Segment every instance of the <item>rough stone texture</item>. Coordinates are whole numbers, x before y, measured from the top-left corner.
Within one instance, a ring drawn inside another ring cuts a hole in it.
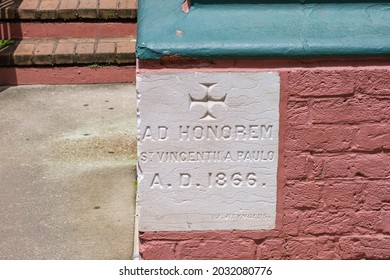
[[[140,205],[140,230],[145,231],[235,230],[240,229],[252,230],[271,229],[275,228],[276,210],[276,184],[277,174],[280,80],[278,74],[273,72],[263,73],[248,72],[230,73],[217,72],[207,73],[186,73],[143,74],[138,76],[137,87],[139,98],[138,109],[139,115],[138,138]],[[215,243],[207,245],[199,244],[200,248],[215,247]]]
[[[278,183],[278,200],[276,229],[266,231],[213,231],[191,232],[141,232],[141,253],[144,258],[164,258],[168,256],[152,254],[154,242],[168,241],[175,244],[171,257],[184,259],[213,258],[217,256],[212,252],[217,250],[219,259],[255,258],[260,259],[390,259],[390,169],[389,165],[390,85],[390,66],[375,67],[363,66],[354,68],[341,66],[336,68],[303,68],[280,71],[282,85],[280,111],[281,120],[280,143],[280,159]],[[201,244],[218,244],[210,250]],[[245,247],[233,247],[242,242],[247,242]],[[234,248],[235,253],[231,254],[230,245]]]

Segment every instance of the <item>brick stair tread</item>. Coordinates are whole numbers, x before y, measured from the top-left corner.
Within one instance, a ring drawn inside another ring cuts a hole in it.
[[[31,20],[61,20],[98,19],[113,19],[117,20],[120,19],[135,20],[137,16],[137,0],[0,0],[0,20],[10,19]]]
[[[93,64],[116,65],[128,65],[135,64],[135,39],[132,37],[117,37],[115,38],[61,38],[39,39],[25,39],[17,41],[14,44],[0,50],[0,66],[45,66],[68,65],[89,65]]]

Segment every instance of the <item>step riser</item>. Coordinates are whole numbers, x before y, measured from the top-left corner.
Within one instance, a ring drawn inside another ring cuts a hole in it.
[[[22,85],[45,84],[82,84],[105,83],[135,83],[135,79],[136,75],[135,66],[125,66],[117,67],[114,66],[110,67],[100,67],[95,69],[87,67],[64,67],[42,68],[17,68],[13,67],[7,68],[0,68],[0,85]]]
[[[11,39],[34,38],[56,38],[71,37],[75,38],[92,37],[97,37],[101,38],[108,37],[115,37],[136,36],[137,24],[132,22],[124,23],[119,22],[99,23],[72,22],[64,23],[30,23],[26,22],[20,23],[13,23],[1,22],[0,27],[1,39]]]

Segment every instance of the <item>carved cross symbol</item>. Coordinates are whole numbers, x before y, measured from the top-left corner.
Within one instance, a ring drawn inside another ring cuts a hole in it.
[[[212,107],[215,105],[219,104],[226,107],[225,102],[224,104],[227,94],[221,98],[220,99],[216,99],[210,96],[210,95],[212,88],[218,83],[200,83],[199,85],[205,88],[206,90],[206,94],[203,98],[199,99],[195,99],[190,94],[190,111],[193,106],[198,105],[199,105],[203,106],[206,112],[205,113],[200,119],[209,120],[213,120],[217,118],[212,114]]]

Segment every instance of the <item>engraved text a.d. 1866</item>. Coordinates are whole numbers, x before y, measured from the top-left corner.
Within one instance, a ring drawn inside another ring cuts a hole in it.
[[[149,73],[140,75],[138,83],[139,102],[138,149],[139,168],[140,226],[141,230],[203,230],[266,229],[274,227],[276,214],[276,180],[278,156],[279,114],[279,77],[277,73],[265,73],[239,72],[235,73],[213,72],[184,73]]]

